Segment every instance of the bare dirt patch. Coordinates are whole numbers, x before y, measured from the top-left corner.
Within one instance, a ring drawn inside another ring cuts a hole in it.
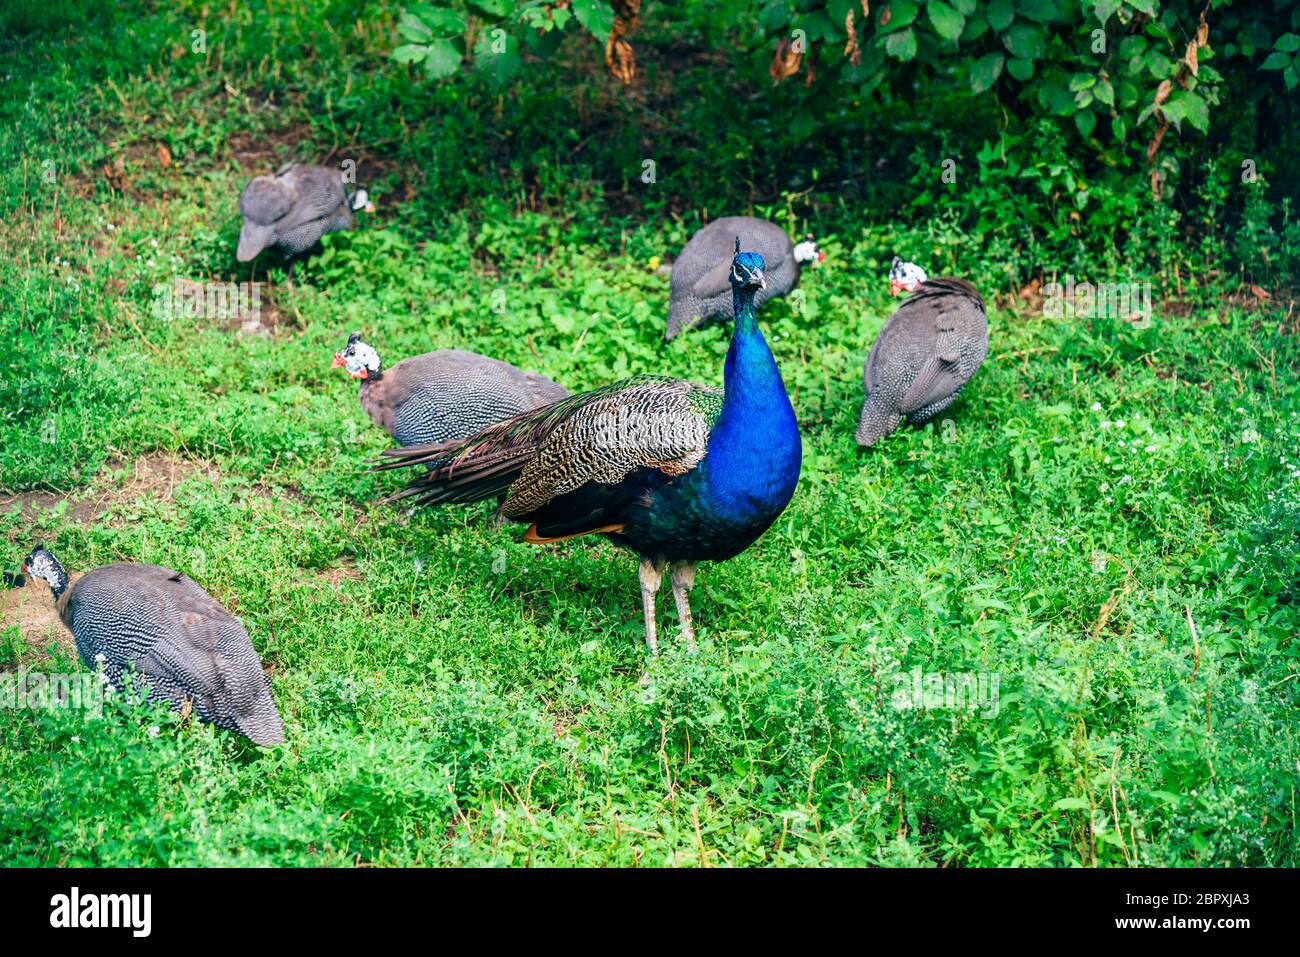
[[[244,171],[257,175],[273,173],[286,163],[293,161],[304,161],[299,154],[304,144],[311,142],[313,132],[308,122],[296,122],[277,129],[235,133],[230,140],[230,154]]]
[[[52,642],[74,659],[77,655],[75,641],[58,616],[55,602],[49,589],[43,582],[29,579],[24,587],[0,591],[0,628],[18,627],[20,636],[27,645],[27,651],[19,657],[18,664],[23,665],[54,656],[46,653]],[[74,573],[69,577],[73,583],[81,577],[79,573]]]
[[[75,524],[86,524],[100,519],[115,506],[133,502],[141,496],[171,501],[177,487],[188,478],[201,474],[214,482],[219,481],[219,473],[211,463],[181,458],[171,453],[152,453],[132,460],[112,459],[105,463],[89,487],[66,494],[42,491],[0,496],[0,513],[8,513],[17,504],[27,519],[35,520],[44,512],[56,507],[62,502],[68,502],[66,518]]]

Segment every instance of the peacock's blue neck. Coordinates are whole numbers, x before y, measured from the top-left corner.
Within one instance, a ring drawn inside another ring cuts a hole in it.
[[[797,422],[777,365],[756,321],[752,289],[734,289],[735,326],[724,370],[725,394],[721,413],[711,432],[706,462],[710,500],[717,511],[741,522],[779,511],[788,503],[798,479],[801,463],[801,443]]]

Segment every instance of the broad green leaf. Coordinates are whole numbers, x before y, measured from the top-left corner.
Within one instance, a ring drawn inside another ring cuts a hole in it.
[[[959,44],[967,44],[977,39],[989,30],[989,26],[987,20],[983,14],[976,14],[975,16],[968,18],[959,40]]]
[[[968,18],[975,14],[978,7],[978,0],[952,0],[952,4],[963,16]]]
[[[1107,80],[1101,78],[1092,89],[1095,98],[1100,102],[1108,106],[1114,106],[1115,102],[1114,90],[1111,83]]]
[[[791,11],[785,0],[775,0],[763,8],[759,15],[759,22],[765,31],[772,32],[786,25],[790,21]]]
[[[1077,797],[1068,797],[1056,801],[1053,806],[1053,810],[1087,810],[1091,808],[1091,804],[1087,798]]]
[[[1272,52],[1260,66],[1260,70],[1282,70],[1289,66],[1293,58],[1288,54],[1280,52]]]
[[[894,0],[888,6],[890,13],[890,20],[882,29],[896,31],[913,23],[918,13],[918,5],[912,0]]]
[[[400,63],[408,63],[417,62],[424,59],[428,51],[428,47],[422,44],[404,44],[394,49],[391,55],[392,59]]]
[[[464,18],[458,12],[444,8],[434,8],[431,12],[422,17],[423,21],[428,25],[434,36],[446,39],[462,35],[465,31],[466,25]]]
[[[603,44],[607,41],[612,30],[614,19],[614,13],[612,7],[604,0],[573,0],[571,6],[575,19]]]
[[[889,55],[903,62],[911,61],[917,53],[917,40],[913,29],[909,28],[887,36],[886,43],[886,49]]]
[[[1300,49],[1300,35],[1293,33],[1287,33],[1280,36],[1274,45],[1275,50],[1287,53],[1293,53]]]
[[[1126,60],[1139,56],[1144,53],[1148,42],[1145,37],[1139,34],[1135,34],[1124,37],[1121,41],[1119,47],[1119,59]]]
[[[1187,91],[1182,91],[1178,98],[1182,105],[1185,118],[1193,127],[1203,134],[1208,132],[1209,119],[1207,103],[1199,94]]]
[[[1045,33],[1041,27],[1026,24],[1016,23],[1003,34],[1002,40],[1007,49],[1015,56],[1022,59],[1036,60],[1042,57],[1045,46]]]
[[[805,30],[809,40],[826,40],[836,44],[842,44],[846,35],[843,29],[843,21],[837,24],[832,21],[823,11],[815,11],[801,15],[797,20],[796,26]]]
[[[1097,75],[1089,73],[1077,73],[1072,76],[1069,86],[1071,91],[1076,92],[1093,87],[1097,81]]]
[[[1009,74],[1016,79],[1022,82],[1029,80],[1033,76],[1035,69],[1034,61],[1016,58],[1012,58],[1007,63],[1006,67]]]
[[[432,35],[432,30],[424,21],[408,11],[401,15],[398,25],[398,32],[404,39],[414,42],[420,42],[427,41]]]
[[[512,9],[512,0],[468,0],[470,6],[489,16],[498,18],[505,17]]]
[[[1091,136],[1096,124],[1097,116],[1095,112],[1091,110],[1081,110],[1074,115],[1075,125],[1079,132],[1085,139]]]
[[[965,25],[965,18],[954,8],[938,0],[933,0],[927,6],[927,13],[936,32],[942,37],[955,43],[959,38]]]
[[[1291,65],[1283,72],[1283,80],[1288,90],[1294,89],[1300,81],[1300,67],[1294,60]]]
[[[475,69],[499,84],[503,84],[514,78],[519,72],[522,65],[518,50],[518,42],[509,36],[493,38],[491,29],[481,36],[475,45]]]
[[[438,39],[433,41],[428,45],[426,57],[424,61],[427,73],[431,79],[438,79],[451,75],[459,70],[462,58],[460,52],[451,41],[444,39]]]
[[[970,75],[972,90],[977,93],[981,93],[991,88],[1001,74],[1005,61],[1004,55],[997,53],[991,53],[974,62],[971,68]]]
[[[1118,11],[1122,4],[1121,0],[1097,0],[1093,8],[1094,15],[1100,23],[1104,26],[1112,15]]]
[[[990,24],[996,31],[1000,32],[1006,29],[1013,21],[1015,17],[1015,8],[1012,0],[991,0],[987,9],[987,17]]]
[[[1121,116],[1116,116],[1112,119],[1111,126],[1112,134],[1117,141],[1122,141],[1127,138],[1128,128],[1126,120]]]
[[[1059,4],[1051,0],[1019,0],[1017,7],[1018,13],[1022,16],[1035,21],[1044,22],[1056,19]]]

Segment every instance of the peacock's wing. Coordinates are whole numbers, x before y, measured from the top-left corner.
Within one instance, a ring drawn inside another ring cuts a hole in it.
[[[392,499],[412,497],[420,504],[474,501],[507,491],[502,511],[507,517],[520,518],[563,496],[589,485],[617,486],[640,468],[654,468],[671,475],[683,474],[696,467],[705,455],[710,432],[722,408],[721,390],[661,376],[639,376],[561,400],[491,427],[474,437],[462,441],[389,450],[379,469],[424,464],[431,468]]]

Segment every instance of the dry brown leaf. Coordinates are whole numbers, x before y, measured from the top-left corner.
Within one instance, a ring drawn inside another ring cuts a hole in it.
[[[630,85],[635,77],[636,69],[635,55],[629,43],[615,33],[611,33],[605,52],[605,62],[611,74],[625,86]]]
[[[1159,106],[1167,100],[1172,90],[1172,84],[1170,80],[1166,79],[1160,83],[1157,89],[1154,100],[1154,105]]]
[[[1203,19],[1204,15],[1202,13],[1202,18],[1198,26],[1197,33],[1197,40],[1198,46],[1205,46],[1208,42],[1208,26]]]
[[[102,167],[102,172],[112,188],[120,192],[125,192],[129,186],[129,182],[125,174],[124,156],[119,154],[111,165],[107,164]]]
[[[165,144],[159,143],[157,146],[157,154],[161,165],[165,168],[169,167],[172,162],[172,155],[169,149]]]
[[[1184,58],[1184,62],[1190,70],[1193,76],[1198,75],[1198,44],[1195,39],[1187,44]]]
[[[861,54],[856,33],[853,11],[850,7],[846,15],[845,28],[847,36],[847,42],[844,53],[852,65],[857,66],[861,60]]]
[[[1270,293],[1259,286],[1252,283],[1249,287],[1251,293],[1260,299],[1267,300],[1272,298]]]
[[[769,73],[773,77],[774,83],[779,83],[784,79],[794,75],[799,71],[802,60],[802,53],[796,50],[788,38],[782,38],[778,43],[772,64],[769,69]]]
[[[631,85],[636,73],[636,63],[634,51],[624,37],[627,32],[640,25],[639,16],[641,0],[613,0],[612,4],[615,14],[615,20],[605,50],[605,61],[609,72],[625,86]]]
[[[890,6],[887,3],[882,9],[880,14],[879,25],[883,27],[887,26],[891,18]]]

